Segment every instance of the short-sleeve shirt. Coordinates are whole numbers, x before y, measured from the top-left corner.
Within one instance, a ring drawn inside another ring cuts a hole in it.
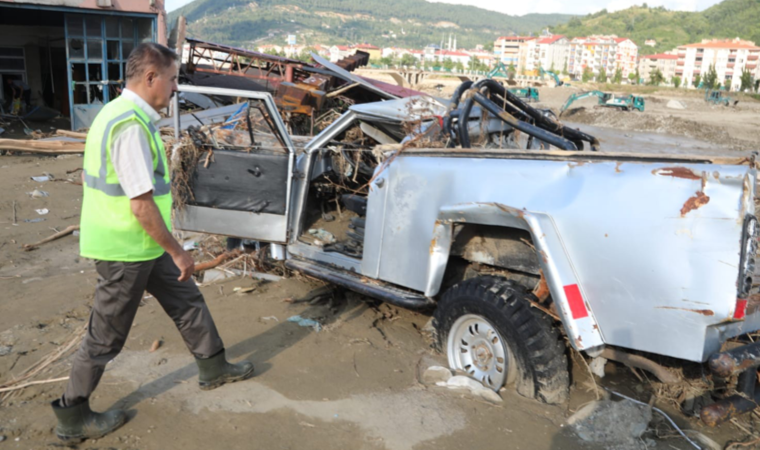
[[[153,159],[147,133],[140,124],[133,122],[129,122],[116,128],[113,133],[113,140],[111,146],[111,161],[122,188],[127,196],[132,199],[151,191],[154,189],[153,180]],[[133,91],[124,88],[121,96],[135,103],[150,119],[154,123],[160,120],[160,116],[149,104]]]

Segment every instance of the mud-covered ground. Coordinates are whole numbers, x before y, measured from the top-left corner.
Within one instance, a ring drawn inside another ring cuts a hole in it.
[[[429,316],[371,302],[349,293],[325,304],[294,303],[283,300],[300,298],[320,285],[301,277],[265,282],[238,277],[201,286],[232,359],[250,359],[256,366],[256,378],[208,392],[198,390],[196,367],[173,325],[154,299],[146,296],[124,351],[110,364],[91,402],[96,409],[127,408],[131,421],[111,436],[78,445],[82,449],[189,449],[418,449],[595,449],[604,447],[583,442],[563,425],[572,413],[594,398],[594,383],[577,354],[573,358],[573,385],[568,405],[545,406],[506,389],[500,392],[504,402],[494,405],[461,392],[421,385],[418,371],[437,361],[445,366],[445,359],[432,350],[430,336],[424,332]],[[21,247],[79,222],[81,187],[64,181],[34,182],[30,177],[47,173],[64,180],[83,162],[80,156],[45,157],[0,155],[0,386],[17,376],[71,339],[86,324],[96,279],[93,262],[79,258],[77,236],[69,236],[29,252]],[[561,118],[578,127],[598,130],[602,144],[625,150],[629,139],[655,151],[700,151],[731,155],[753,150],[760,118],[760,102],[742,101],[736,108],[710,107],[699,96],[666,89],[647,96],[647,111],[630,113],[597,109],[595,98],[578,102]],[[49,449],[61,447],[52,432],[55,422],[48,403],[61,394],[65,382],[58,381],[0,394],[0,449]],[[608,376],[595,382],[647,402],[652,398],[683,428],[700,431],[721,443],[746,439],[755,426],[751,415],[713,430],[677,411],[676,404],[645,376],[640,379],[624,366],[608,363]],[[640,448],[681,449],[693,448],[655,414],[655,419]],[[541,105],[557,110],[576,88],[540,88]],[[35,376],[33,382],[68,376],[70,353]],[[286,320],[296,314],[322,323],[320,332]],[[684,111],[667,108],[670,98],[686,104]],[[458,83],[447,79],[440,95],[445,96]],[[235,287],[256,287],[251,293],[235,293]],[[155,352],[149,350],[156,339],[163,343]],[[45,197],[32,197],[35,190],[49,194]],[[435,86],[424,88],[437,95]],[[50,211],[41,216],[35,209]]]

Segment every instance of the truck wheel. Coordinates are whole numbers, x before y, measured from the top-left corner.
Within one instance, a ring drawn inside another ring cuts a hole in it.
[[[515,384],[519,394],[547,403],[555,404],[566,402],[569,392],[569,376],[565,347],[556,329],[545,315],[529,305],[529,300],[535,298],[524,287],[502,278],[488,276],[468,279],[452,287],[443,295],[434,314],[433,323],[437,331],[439,351],[445,349],[451,369],[465,372],[488,388],[498,391],[502,386]]]

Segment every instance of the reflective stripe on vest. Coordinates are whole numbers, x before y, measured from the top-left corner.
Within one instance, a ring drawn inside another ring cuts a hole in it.
[[[143,124],[149,131],[150,138],[157,153],[157,164],[153,174],[154,178],[154,189],[153,196],[159,196],[169,194],[171,190],[170,184],[165,180],[166,170],[160,150],[160,146],[156,139],[157,130],[153,124],[142,117],[134,111],[129,111],[120,115],[108,122],[106,126],[101,145],[101,162],[98,177],[89,174],[86,169],[83,169],[86,186],[100,191],[109,196],[127,196],[119,183],[111,184],[107,182],[107,172],[108,144],[112,129],[116,124],[132,117],[133,116]]]

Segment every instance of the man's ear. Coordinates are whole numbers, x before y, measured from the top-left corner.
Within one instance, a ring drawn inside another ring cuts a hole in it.
[[[149,88],[153,83],[157,76],[156,72],[152,69],[145,72],[145,80],[146,84]]]

